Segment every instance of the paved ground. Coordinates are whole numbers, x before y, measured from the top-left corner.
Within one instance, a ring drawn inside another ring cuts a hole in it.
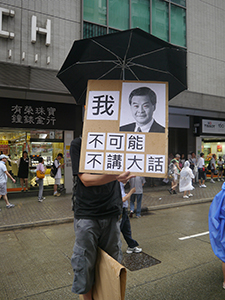
[[[37,197],[32,193],[24,195],[20,192],[15,195],[9,195],[9,201],[16,205],[14,208],[6,209],[4,200],[0,199],[0,206],[1,210],[0,215],[0,231],[19,228],[61,223],[73,221],[73,213],[71,209],[72,205],[70,193],[59,197],[53,197],[52,195],[46,196],[46,200],[40,204],[37,200]],[[166,208],[211,201],[214,197],[221,189],[222,184],[220,181],[213,184],[208,181],[206,184],[208,188],[199,188],[197,185],[193,193],[195,196],[187,200],[182,198],[181,192],[176,195],[170,195],[168,191],[169,186],[165,185],[165,186],[160,185],[156,187],[144,187],[144,192],[142,204],[143,213],[149,211]]]
[[[208,228],[208,214],[210,202],[200,204],[183,206],[167,209],[155,210],[139,219],[131,218],[132,236],[138,241],[144,253],[157,259],[162,263],[149,267],[145,267],[132,272],[127,268],[126,300],[225,300],[225,292],[222,288],[222,278],[221,261],[214,255],[209,241]],[[75,237],[72,222],[53,226],[41,226],[0,232],[0,253],[1,261],[0,276],[1,280],[0,289],[0,300],[78,300],[79,297],[71,292],[73,277],[73,272],[70,261]],[[122,237],[122,249],[124,256],[135,257],[138,261],[143,253],[129,255],[125,253],[127,246]],[[196,237],[182,240],[180,238],[192,236]],[[111,295],[104,300],[112,300]],[[200,233],[206,233],[203,235],[195,236]],[[54,203],[54,199],[48,200]]]

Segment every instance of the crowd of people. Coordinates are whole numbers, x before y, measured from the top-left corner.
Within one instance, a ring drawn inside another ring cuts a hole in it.
[[[6,155],[2,153],[0,155],[0,199],[2,196],[6,203],[6,208],[11,208],[16,206],[8,202],[7,193],[7,177],[11,178],[14,184],[17,178],[20,182],[21,188],[21,192],[28,192],[28,176],[29,172],[30,160],[28,156],[28,151],[24,150],[21,157],[17,160],[13,162],[18,165],[18,173],[13,175],[12,166],[13,161],[10,154]],[[44,176],[45,178],[46,169],[43,157],[39,157],[39,163],[36,169],[36,182],[39,187],[38,198],[39,203],[46,199],[43,196]],[[62,165],[60,162],[63,157],[63,153],[58,153],[57,157],[55,158],[54,163],[56,169],[56,173],[54,179],[54,190],[53,195],[57,197],[61,195],[58,191],[60,187],[60,181],[62,176],[61,172],[61,168],[65,167],[63,162]]]
[[[190,191],[194,189],[194,185],[198,183],[200,188],[205,188],[207,187],[205,183],[207,174],[208,172],[210,176],[210,183],[215,183],[215,178],[219,181],[224,181],[225,169],[225,163],[221,155],[217,160],[217,155],[213,153],[206,167],[204,153],[200,153],[200,156],[197,160],[195,152],[191,152],[186,159],[184,154],[180,155],[176,153],[175,158],[171,153],[169,156],[169,167],[168,171],[169,177],[171,181],[171,188],[168,190],[170,194],[177,194],[177,188],[179,184],[179,191],[184,193],[182,198],[188,198],[194,196]]]

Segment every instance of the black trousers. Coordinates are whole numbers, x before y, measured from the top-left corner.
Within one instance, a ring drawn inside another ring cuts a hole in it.
[[[127,208],[123,208],[122,221],[121,219],[120,229],[126,242],[128,246],[128,247],[133,248],[139,245],[137,241],[132,238],[131,227],[130,222],[127,211]]]

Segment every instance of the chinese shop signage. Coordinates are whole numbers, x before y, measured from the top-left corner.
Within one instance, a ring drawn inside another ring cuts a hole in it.
[[[139,176],[160,177],[165,177],[167,172],[167,163],[168,141],[167,134],[168,120],[167,83],[163,82],[153,82],[109,81],[97,81],[91,80],[88,84],[88,89],[86,99],[86,107],[82,139],[81,157],[80,166],[80,172],[118,174],[128,170]]]
[[[74,130],[76,125],[75,121],[79,110],[81,116],[81,108],[76,105],[51,102],[31,101],[15,99],[1,99],[2,103],[4,100],[4,105],[0,111],[0,127],[32,128],[39,129],[55,129]]]

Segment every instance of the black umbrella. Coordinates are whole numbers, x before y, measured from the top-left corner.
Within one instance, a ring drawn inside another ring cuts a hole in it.
[[[100,80],[106,79],[125,80],[156,81],[169,81],[169,100],[187,88],[186,75],[186,50],[182,48],[172,45],[140,29],[136,28],[102,36],[75,41],[63,65],[57,75],[73,96],[78,104],[85,103],[86,90],[87,86],[87,81],[91,79]]]

